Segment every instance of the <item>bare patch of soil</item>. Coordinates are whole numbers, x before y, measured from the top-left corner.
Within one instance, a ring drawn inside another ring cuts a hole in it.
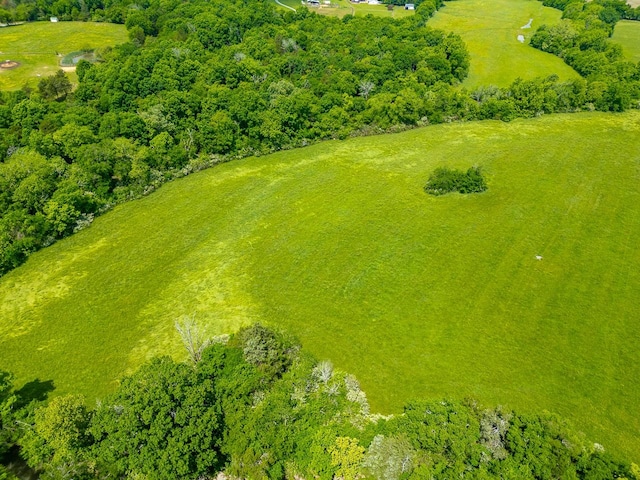
[[[7,70],[16,68],[20,66],[20,63],[11,60],[7,60],[0,63],[0,68]]]

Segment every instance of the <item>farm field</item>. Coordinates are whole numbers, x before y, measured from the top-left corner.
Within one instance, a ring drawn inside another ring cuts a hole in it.
[[[97,49],[122,43],[127,42],[127,32],[124,25],[119,25],[104,23],[78,22],[35,22],[14,26],[0,28],[0,57],[2,61],[9,59],[20,63],[19,67],[9,70],[0,70],[0,90],[13,90],[21,88],[24,84],[37,85],[39,76],[50,76],[60,69],[59,62],[60,58],[57,54],[63,55],[83,49]],[[75,82],[75,76],[74,72],[68,72],[70,79]]]
[[[113,389],[117,378],[157,353],[184,356],[173,322],[190,314],[212,335],[232,331],[255,320],[291,331],[313,354],[357,375],[376,412],[397,412],[409,398],[475,397],[482,403],[533,411],[550,410],[569,418],[592,439],[635,460],[640,449],[640,355],[637,299],[640,293],[640,254],[635,241],[640,235],[640,142],[640,111],[616,115],[593,113],[554,116],[528,120],[440,125],[397,134],[337,141],[228,163],[169,184],[148,197],[118,207],[81,232],[33,255],[26,264],[0,279],[0,366],[17,374],[20,382],[53,380],[57,393],[82,393],[93,401]],[[460,168],[483,166],[490,188],[483,195],[430,197],[422,189],[431,171],[442,165]]]
[[[640,21],[634,21],[622,20],[616,24],[613,36],[612,37],[612,41],[619,43],[622,47],[626,58],[635,62],[640,62]]]
[[[352,3],[348,0],[332,0],[330,5],[322,5],[318,7],[308,7],[310,11],[322,15],[333,16],[341,18],[349,14],[356,16],[364,16],[370,14],[377,17],[402,18],[408,16],[413,15],[415,11],[409,11],[397,6],[391,11],[388,10],[386,5],[370,5],[366,3]],[[294,0],[280,0],[281,3],[295,9],[301,8],[305,8],[300,1]]]
[[[439,10],[427,24],[432,27],[454,32],[460,35],[467,45],[471,58],[470,71],[464,85],[470,88],[489,85],[508,86],[517,78],[529,79],[556,74],[562,79],[579,78],[578,74],[558,57],[536,50],[528,45],[529,39],[542,24],[554,24],[560,20],[562,12],[549,7],[545,7],[537,0],[462,0],[453,2],[447,2],[445,7]],[[518,35],[524,35],[525,43],[518,42]],[[526,29],[520,28],[527,25],[532,18],[531,28]]]

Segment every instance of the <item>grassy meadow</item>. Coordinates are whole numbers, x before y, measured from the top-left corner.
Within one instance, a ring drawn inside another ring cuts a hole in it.
[[[626,58],[635,62],[640,62],[640,22],[636,21],[622,20],[616,24],[613,36],[612,37],[612,41],[619,43],[622,47]]]
[[[119,25],[104,23],[78,22],[35,22],[0,28],[0,60],[4,61],[8,59],[19,62],[21,66],[10,70],[0,70],[0,90],[16,90],[27,84],[33,86],[37,85],[39,77],[51,75],[60,69],[59,63],[60,57],[71,52],[86,49],[97,49],[122,43],[127,42],[127,33],[124,25]],[[75,73],[69,72],[70,79],[75,82]]]
[[[529,39],[542,24],[554,24],[560,20],[562,12],[553,8],[545,7],[537,0],[460,0],[446,3],[445,7],[438,11],[429,22],[430,26],[459,34],[465,42],[471,57],[470,73],[463,85],[472,88],[489,85],[508,86],[517,78],[529,79],[556,74],[562,79],[578,78],[578,74],[558,57],[536,50],[528,45]],[[525,43],[518,42],[518,35],[524,35]],[[520,28],[527,25],[532,18],[531,28],[526,29]]]
[[[406,10],[402,7],[397,6],[391,11],[388,10],[386,5],[371,5],[364,3],[360,3],[356,4],[352,3],[348,0],[331,0],[331,5],[322,5],[318,7],[306,7],[312,12],[328,16],[333,16],[341,18],[349,14],[356,16],[372,15],[378,17],[401,18],[412,15],[416,12]],[[295,9],[306,8],[297,0],[279,0],[284,4]]]
[[[54,380],[57,393],[78,392],[94,400],[113,390],[117,378],[157,353],[184,356],[173,322],[190,314],[212,335],[232,331],[255,320],[293,332],[311,352],[358,376],[376,412],[396,412],[410,398],[474,397],[486,405],[500,404],[526,411],[550,410],[567,417],[594,440],[640,461],[640,364],[638,306],[640,291],[640,142],[640,111],[617,115],[586,113],[516,121],[440,125],[389,135],[328,142],[305,148],[231,162],[171,183],[143,199],[123,205],[96,220],[90,228],[33,255],[26,264],[0,279],[0,368],[15,371],[20,382]],[[430,197],[422,187],[436,166],[466,167],[482,165],[490,188],[482,195]]]

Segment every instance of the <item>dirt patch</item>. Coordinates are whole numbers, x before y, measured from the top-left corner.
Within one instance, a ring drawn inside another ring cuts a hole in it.
[[[633,7],[637,7],[640,6],[640,0],[627,0],[627,3]]]
[[[0,63],[0,68],[6,70],[8,70],[16,68],[20,66],[20,63],[15,61],[10,60],[6,60]]]

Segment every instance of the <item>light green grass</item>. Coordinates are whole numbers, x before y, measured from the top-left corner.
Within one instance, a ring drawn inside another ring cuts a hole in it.
[[[310,11],[327,16],[333,16],[341,18],[349,14],[356,16],[361,16],[370,15],[378,17],[396,18],[397,19],[412,15],[416,12],[414,11],[409,11],[397,6],[391,11],[388,10],[386,5],[371,5],[364,3],[355,4],[347,0],[332,0],[331,5],[322,5],[318,7],[308,7]],[[293,0],[279,0],[284,4],[296,9],[305,8],[299,1]]]
[[[622,47],[626,58],[635,62],[640,62],[640,21],[630,21],[624,20],[617,23],[612,37],[612,41],[619,43]]]
[[[2,61],[9,59],[21,63],[20,67],[10,70],[0,70],[0,90],[13,90],[21,88],[25,84],[36,86],[40,77],[51,75],[60,69],[59,62],[60,58],[57,54],[65,55],[71,52],[83,49],[97,49],[122,43],[127,42],[127,33],[124,25],[119,25],[104,23],[76,22],[36,22],[15,26],[0,28],[0,57]],[[76,78],[73,72],[68,73],[73,82]]]
[[[617,115],[591,113],[546,117],[509,123],[489,122],[435,126],[393,135],[359,138],[228,163],[169,184],[145,199],[123,205],[96,220],[93,226],[32,256],[25,265],[0,279],[0,368],[15,371],[21,381],[54,379],[58,392],[80,392],[91,398],[104,396],[118,377],[155,353],[183,354],[172,324],[181,316],[194,314],[212,335],[255,321],[281,326],[298,336],[310,351],[357,375],[377,412],[397,411],[409,398],[475,397],[488,406],[500,404],[528,411],[547,409],[569,417],[594,440],[640,460],[640,362],[638,308],[640,293],[640,111]],[[479,164],[486,172],[490,189],[481,195],[430,197],[421,190],[431,171],[443,165],[464,169]]]
[[[553,24],[559,22],[562,11],[542,6],[538,0],[458,0],[446,2],[446,6],[437,12],[428,24],[432,27],[455,32],[463,38],[471,56],[470,74],[463,84],[470,88],[489,85],[508,86],[517,78],[529,79],[556,74],[562,79],[577,78],[579,75],[559,58],[532,48],[528,44],[530,38],[542,24]],[[531,29],[520,29],[528,23],[533,18]],[[517,38],[521,34],[525,36],[525,43],[520,43]]]

